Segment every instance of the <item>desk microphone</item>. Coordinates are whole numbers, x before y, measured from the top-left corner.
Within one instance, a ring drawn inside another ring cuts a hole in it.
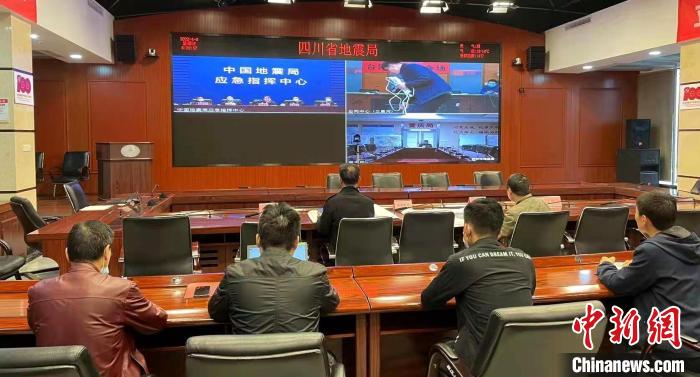
[[[244,216],[244,218],[249,218],[257,216],[261,214],[260,212],[253,212],[255,213],[251,213]]]

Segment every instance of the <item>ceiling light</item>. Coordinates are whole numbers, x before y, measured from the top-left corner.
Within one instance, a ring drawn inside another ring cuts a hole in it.
[[[71,59],[78,60],[82,59],[84,57],[80,54],[71,54],[69,55]]]
[[[650,51],[648,55],[655,56],[661,55],[661,51],[655,50],[654,51]]]
[[[268,0],[266,1],[270,4],[281,4],[290,5],[294,3],[294,0]]]
[[[442,13],[446,12],[449,8],[447,3],[443,0],[423,0],[420,10],[420,13],[429,14],[435,14]]]
[[[592,70],[594,67],[591,65],[585,65],[581,68],[584,70]]]
[[[357,8],[371,8],[373,4],[371,0],[345,0],[344,3],[344,7]]]
[[[32,33],[31,35],[30,33],[30,38],[34,40],[39,39],[39,35],[38,34]]]
[[[496,1],[492,2],[491,6],[488,10],[488,13],[492,13],[501,14],[507,13],[509,9],[514,8],[514,3],[510,1]]]

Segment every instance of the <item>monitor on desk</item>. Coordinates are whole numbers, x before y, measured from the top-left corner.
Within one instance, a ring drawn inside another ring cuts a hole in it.
[[[304,242],[300,242],[294,252],[293,257],[300,260],[308,261],[309,257],[308,252],[308,245]],[[249,259],[256,258],[260,257],[261,251],[259,246],[255,245],[249,245],[247,249],[247,255]]]

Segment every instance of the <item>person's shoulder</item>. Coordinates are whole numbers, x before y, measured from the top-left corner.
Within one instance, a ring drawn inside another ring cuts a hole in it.
[[[244,272],[252,269],[259,264],[257,258],[253,258],[251,259],[247,259],[237,262],[230,264],[226,267],[225,273],[225,277],[230,278],[236,278],[243,277],[247,274]]]
[[[39,281],[28,289],[28,294],[30,297],[44,294],[44,293],[52,291],[58,282],[58,278],[52,278],[50,279],[46,279]]]
[[[327,274],[327,268],[321,264],[314,262],[309,261],[295,260],[296,266],[295,266],[299,274],[303,276],[321,276]]]
[[[533,261],[531,256],[522,250],[517,248],[507,247],[503,250],[509,253],[508,254],[508,255],[519,260],[520,260],[524,263],[529,265],[533,265]]]

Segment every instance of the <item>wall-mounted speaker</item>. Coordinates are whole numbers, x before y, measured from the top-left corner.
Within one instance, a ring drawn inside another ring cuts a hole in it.
[[[650,148],[651,128],[651,119],[628,119],[626,123],[626,148],[631,149],[645,149]]]
[[[545,46],[532,46],[527,49],[527,70],[531,71],[532,70],[545,69]]]
[[[114,56],[116,61],[122,63],[133,64],[136,60],[136,56],[135,39],[134,35],[115,35],[114,40]]]

